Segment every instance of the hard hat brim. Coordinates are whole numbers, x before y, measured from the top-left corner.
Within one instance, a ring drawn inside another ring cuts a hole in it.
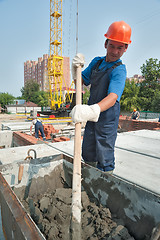
[[[130,40],[129,42],[123,41],[118,40],[110,37],[107,37],[107,34],[104,34],[104,35],[107,39],[112,40],[118,42],[120,42],[126,44],[131,44],[132,41]]]

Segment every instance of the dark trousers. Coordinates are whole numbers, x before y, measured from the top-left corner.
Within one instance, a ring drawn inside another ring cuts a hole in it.
[[[115,167],[115,160],[114,151],[115,143],[117,135],[117,131],[119,119],[120,106],[118,102],[116,102],[116,104],[105,112],[101,113],[99,120],[97,123],[91,122],[87,122],[83,139],[82,150],[82,156],[85,162],[97,162],[97,168],[98,168],[103,171],[112,171]]]
[[[43,127],[42,123],[37,121],[37,123],[35,125],[35,137],[38,138],[39,138],[39,130],[43,138],[43,140],[46,140]]]

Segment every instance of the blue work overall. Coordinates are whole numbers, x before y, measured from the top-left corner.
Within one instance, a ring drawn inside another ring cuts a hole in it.
[[[115,165],[114,148],[117,135],[117,131],[119,119],[120,109],[120,105],[117,100],[116,103],[110,108],[105,111],[100,113],[100,116],[98,122],[92,122],[88,121],[86,125],[83,139],[82,148],[82,156],[85,162],[97,162],[97,168],[103,171],[111,171],[114,169]],[[106,98],[110,80],[109,76],[112,70],[116,67],[122,63],[117,63],[110,68],[106,70],[102,69],[99,70],[99,66],[101,63],[101,59],[96,65],[96,66],[92,71],[90,82],[91,82],[90,95],[89,101],[88,102],[88,106],[100,102],[105,96]]]
[[[37,121],[35,125],[35,137],[38,138],[39,138],[39,130],[43,138],[43,140],[46,140],[43,127],[42,123],[38,120]]]

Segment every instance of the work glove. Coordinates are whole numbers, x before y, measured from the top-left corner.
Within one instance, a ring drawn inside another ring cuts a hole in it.
[[[72,78],[75,79],[77,78],[76,73],[76,68],[80,66],[83,68],[85,62],[84,59],[84,55],[80,53],[79,53],[73,58],[72,63],[72,69],[71,67],[72,71]]]
[[[100,113],[100,108],[98,104],[93,104],[95,105],[76,105],[72,110],[70,114],[71,117],[73,122],[75,123],[91,121],[96,122],[98,121]]]

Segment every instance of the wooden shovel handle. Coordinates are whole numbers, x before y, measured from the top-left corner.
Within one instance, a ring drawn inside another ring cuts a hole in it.
[[[73,172],[72,192],[72,218],[71,222],[72,228],[71,226],[72,232],[72,240],[81,240],[81,123],[76,123],[75,125],[75,129],[74,148],[74,153]],[[82,86],[81,71],[81,67],[80,65],[77,69],[77,73],[76,90],[76,105],[79,104],[81,104],[82,92]]]

